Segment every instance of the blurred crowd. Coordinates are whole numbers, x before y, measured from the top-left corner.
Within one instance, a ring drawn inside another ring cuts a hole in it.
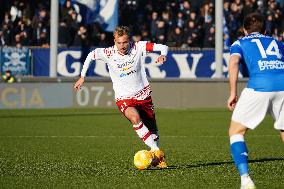
[[[121,24],[123,24],[132,26],[135,40],[150,40],[155,42],[164,43],[173,47],[190,47],[211,48],[215,46],[215,6],[214,1],[210,0],[199,1],[189,0],[176,0],[166,1],[162,0],[150,1],[127,0],[126,3],[122,3],[120,7]],[[224,17],[223,21],[224,27],[224,47],[227,48],[239,37],[243,36],[242,23],[244,17],[249,14],[257,11],[264,15],[267,19],[266,26],[266,30],[267,34],[275,37],[282,41],[284,36],[284,0],[224,0]]]
[[[180,47],[184,48],[188,47],[211,48],[215,46],[215,9],[213,0],[157,0],[153,1],[149,0],[121,0],[119,3],[119,23],[131,27],[133,35],[133,41],[144,40],[166,44],[171,47]],[[36,0],[12,0],[1,3],[0,12],[0,46],[35,46],[48,47],[50,34],[50,1]],[[266,32],[284,42],[284,21],[283,17],[284,11],[284,0],[224,0],[224,17],[223,21],[224,27],[224,46],[227,47],[239,37],[243,36],[242,29],[242,20],[248,14],[257,11],[266,16]],[[64,4],[60,5],[60,13],[58,33],[59,46],[63,47],[80,46],[97,46],[104,47],[112,44],[113,42],[111,33],[104,32],[98,23],[87,25],[82,25],[82,17],[78,12],[78,7],[69,0],[66,0]]]

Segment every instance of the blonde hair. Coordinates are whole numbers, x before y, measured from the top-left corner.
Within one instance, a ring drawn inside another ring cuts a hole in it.
[[[130,36],[130,31],[129,27],[125,26],[117,26],[115,29],[113,34],[114,36],[117,35],[120,37],[124,35]]]

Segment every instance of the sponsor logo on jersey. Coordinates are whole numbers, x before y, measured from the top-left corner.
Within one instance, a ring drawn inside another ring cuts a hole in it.
[[[258,62],[259,68],[261,71],[266,70],[272,70],[276,69],[276,70],[280,69],[284,69],[284,62],[280,60],[275,60],[265,61],[259,60]]]
[[[133,67],[134,66],[132,66],[123,68],[122,69],[121,71],[126,71]]]
[[[132,70],[132,71],[126,73],[122,73],[121,72],[120,77],[124,77],[132,74],[138,72],[136,70]]]
[[[132,61],[128,61],[121,64],[117,64],[117,66],[119,69],[124,68],[133,64],[134,62],[134,60],[130,60]]]

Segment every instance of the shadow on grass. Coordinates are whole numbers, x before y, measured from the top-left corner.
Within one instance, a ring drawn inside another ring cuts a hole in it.
[[[84,116],[103,116],[114,115],[118,115],[122,114],[119,112],[104,112],[98,113],[100,112],[96,112],[92,113],[80,113],[62,114],[37,114],[19,115],[6,115],[0,116],[0,118],[38,118],[55,117],[65,117]]]
[[[225,161],[221,162],[217,162],[201,163],[186,165],[169,165],[167,169],[182,169],[191,168],[208,167],[213,166],[230,165],[234,165],[234,162],[232,161]],[[251,160],[247,161],[251,164],[254,163],[268,162],[277,161],[283,161],[284,163],[284,158],[264,158],[260,159]],[[163,169],[155,168],[151,168],[149,169],[146,170],[161,170]]]

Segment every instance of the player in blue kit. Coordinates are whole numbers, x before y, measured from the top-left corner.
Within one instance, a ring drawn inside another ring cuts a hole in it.
[[[233,43],[230,50],[229,72],[230,92],[230,97],[228,98],[227,105],[228,109],[233,112],[229,130],[231,154],[237,168],[241,177],[241,189],[252,189],[256,186],[249,175],[248,164],[248,152],[244,138],[244,136],[248,129],[255,129],[265,117],[266,113],[268,113],[275,119],[274,128],[280,131],[280,135],[284,143],[284,55],[284,45],[272,37],[265,35],[265,20],[263,16],[257,13],[252,13],[246,17],[243,24],[244,30],[246,36]],[[237,81],[239,69],[239,64],[240,60],[243,60],[247,66],[249,74],[249,78],[247,86],[242,92],[240,97],[238,100],[237,91]]]

